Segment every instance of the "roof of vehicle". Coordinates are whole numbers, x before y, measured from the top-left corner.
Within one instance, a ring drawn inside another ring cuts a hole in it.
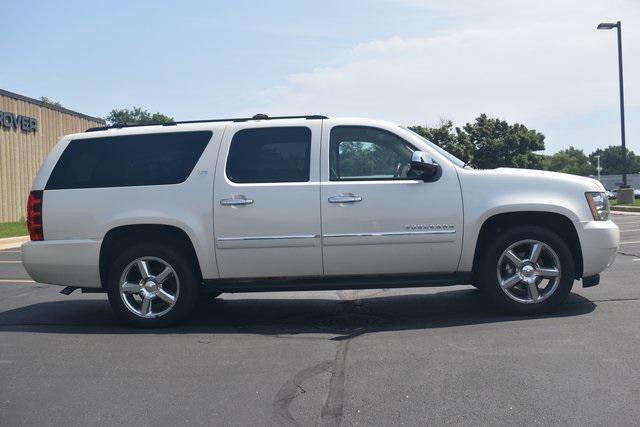
[[[327,116],[319,115],[308,115],[286,116],[279,116],[269,117],[268,115],[259,113],[249,118],[235,118],[213,119],[182,121],[160,122],[142,124],[132,123],[119,123],[109,126],[92,127],[86,130],[86,132],[92,132],[133,127],[156,126],[172,126],[180,124],[191,124],[217,122],[245,122],[255,120],[269,120],[292,119],[306,119],[310,120],[327,119],[329,118]]]
[[[179,131],[190,131],[211,130],[215,127],[224,127],[231,124],[238,125],[249,124],[258,127],[278,126],[282,123],[299,123],[303,121],[327,120],[336,125],[367,126],[381,127],[390,130],[399,127],[397,123],[362,117],[329,117],[322,115],[278,116],[269,117],[263,114],[258,114],[249,118],[235,118],[185,121],[177,121],[165,123],[131,124],[119,124],[108,126],[91,128],[84,132],[64,135],[63,138],[70,140],[92,139],[117,135],[133,135],[151,133],[159,133]]]

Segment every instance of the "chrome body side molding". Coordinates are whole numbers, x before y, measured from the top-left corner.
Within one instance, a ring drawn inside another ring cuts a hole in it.
[[[454,234],[457,232],[454,230],[449,229],[445,230],[439,230],[417,231],[388,232],[355,233],[338,233],[324,234],[323,236],[324,238],[345,237],[373,237],[396,236],[408,236],[423,235],[446,234]]]
[[[304,234],[301,235],[258,236],[226,237],[220,237],[216,239],[216,246],[220,249],[233,249],[256,248],[283,247],[311,247],[320,245],[320,234]]]

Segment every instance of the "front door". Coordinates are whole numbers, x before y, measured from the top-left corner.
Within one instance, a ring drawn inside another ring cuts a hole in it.
[[[447,273],[456,271],[460,255],[462,242],[462,199],[456,169],[437,153],[415,141],[411,144],[392,130],[365,126],[329,126],[327,121],[323,131],[321,200],[324,273],[330,275],[425,273]],[[412,152],[417,150],[428,151],[442,166],[442,175],[434,182],[426,182],[416,178],[408,166]]]
[[[290,276],[314,276],[322,274],[322,260],[320,230],[319,156],[322,120],[303,120],[272,123],[263,123],[259,128],[253,123],[234,123],[226,128],[217,163],[214,190],[214,226],[217,262],[221,278],[248,278]]]

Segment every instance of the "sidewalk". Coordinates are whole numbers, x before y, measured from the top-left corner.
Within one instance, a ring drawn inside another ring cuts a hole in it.
[[[29,236],[18,236],[20,237],[16,237],[4,238],[0,239],[0,250],[11,249],[20,247],[23,243],[29,241]]]

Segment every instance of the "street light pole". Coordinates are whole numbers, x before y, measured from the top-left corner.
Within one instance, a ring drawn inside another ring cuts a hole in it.
[[[600,158],[601,157],[600,155],[596,155],[597,163],[597,177],[598,181],[601,181],[601,175]]]
[[[619,76],[620,107],[621,121],[622,157],[622,169],[623,187],[628,187],[627,180],[627,155],[625,135],[625,126],[624,103],[623,75],[622,52],[621,29],[621,21],[617,21],[616,23],[602,23],[598,25],[597,29],[610,29],[617,28],[618,54]]]
[[[621,124],[621,133],[623,157],[623,185],[627,188],[627,155],[625,135],[625,125],[624,102],[623,77],[622,52],[621,29],[621,23],[619,20],[617,23],[618,57],[619,69],[619,80],[620,102]]]

